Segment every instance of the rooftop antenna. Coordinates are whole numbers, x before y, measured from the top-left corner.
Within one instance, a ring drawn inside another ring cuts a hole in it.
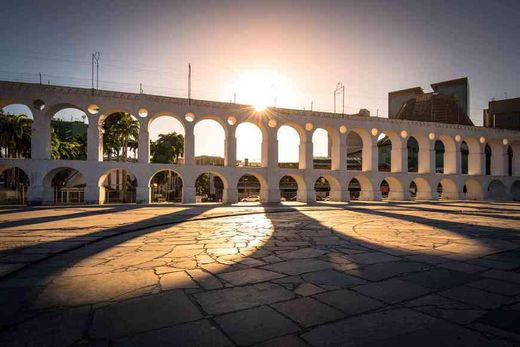
[[[100,53],[99,51],[97,52],[92,53],[92,68],[91,72],[92,74],[92,95],[94,95],[94,66],[96,66],[96,89],[99,89],[99,63]]]
[[[140,94],[143,94],[144,93],[142,85],[142,83],[140,83],[140,92],[139,90]]]
[[[338,82],[334,91],[334,113],[336,113],[336,97],[340,92],[342,95],[342,114],[344,114],[345,96],[345,89],[344,85],[340,82]]]
[[[189,63],[188,80],[188,101],[191,106],[191,64]]]
[[[39,82],[41,86],[42,84],[42,74],[40,71],[39,76]]]

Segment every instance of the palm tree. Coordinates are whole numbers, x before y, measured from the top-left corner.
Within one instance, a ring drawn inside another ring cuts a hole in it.
[[[23,114],[15,115],[5,114],[0,110],[0,147],[4,157],[13,158],[26,158],[30,157],[31,139],[31,132],[32,120]]]
[[[103,138],[104,150],[109,160],[114,153],[116,156],[116,160],[126,161],[128,157],[128,152],[130,148],[134,149],[134,154],[137,147],[137,141],[139,134],[139,122],[133,118],[130,114],[123,112],[119,112],[112,114],[105,119],[103,126],[105,132]]]
[[[184,138],[182,134],[178,134],[175,132],[167,134],[160,134],[156,142],[151,141],[151,145],[152,163],[176,163],[179,157],[183,155],[184,151]]]
[[[82,149],[83,145],[74,139],[69,137],[65,139],[61,139],[56,133],[54,127],[51,131],[51,155],[52,159],[59,159],[74,160],[79,158],[82,153]]]

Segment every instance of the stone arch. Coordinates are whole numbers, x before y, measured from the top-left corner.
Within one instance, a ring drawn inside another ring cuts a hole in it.
[[[332,144],[333,138],[330,133],[326,128],[318,127],[313,130],[311,138],[313,145],[313,169],[322,169],[331,170],[331,158]],[[317,146],[320,145],[326,148],[325,152]]]
[[[363,140],[358,131],[350,131],[347,135],[346,139],[347,147],[347,171],[361,171],[363,168],[363,154],[364,142],[367,140]]]
[[[103,150],[103,161],[129,161],[137,162],[139,135],[141,124],[139,119],[124,109],[115,109],[112,112],[101,115],[98,121],[103,130],[100,139],[100,146]],[[124,128],[129,131],[125,133],[126,139],[121,141],[117,131],[119,127],[115,125],[118,124],[124,125]]]
[[[3,130],[9,130],[5,132],[10,135],[9,141],[0,143],[0,158],[12,158],[16,159],[31,158],[32,154],[32,143],[36,140],[32,138],[32,133],[35,132],[34,116],[30,107],[25,104],[15,103],[9,103],[2,106],[3,115],[1,116],[0,123]]]
[[[264,196],[267,184],[261,175],[256,174],[252,173],[245,173],[240,176],[237,182],[238,200],[242,202],[262,202],[266,201],[266,197]]]
[[[262,164],[262,159],[264,155],[263,143],[267,138],[266,130],[254,121],[246,120],[238,124],[235,129],[236,145],[236,166],[245,166],[260,167]],[[255,148],[255,154],[250,153],[247,158],[244,149],[247,149]]]
[[[488,195],[488,199],[493,200],[497,200],[501,201],[508,200],[508,193],[505,185],[502,181],[498,180],[492,180],[489,184],[487,189]]]
[[[391,137],[384,132],[381,132],[377,138],[378,167],[377,171],[382,172],[392,172],[392,151],[394,142],[393,142]]]
[[[471,179],[466,180],[465,183],[466,190],[465,195],[465,199],[470,200],[483,200],[484,196],[484,192],[483,192],[481,183],[478,180],[469,178]]]
[[[113,168],[107,170],[101,174],[98,180],[98,185],[100,188],[100,203],[136,203],[136,191],[138,184],[136,176],[127,169],[125,168]]]
[[[228,182],[224,175],[214,171],[208,171],[202,173],[196,178],[195,182],[196,202],[226,202],[227,197],[225,195],[228,190]]]
[[[149,154],[149,161],[152,163],[178,164],[183,163],[184,154],[186,145],[185,134],[186,136],[186,128],[184,122],[176,115],[170,112],[161,112],[155,114],[146,120],[146,129],[150,145]]]
[[[358,200],[365,201],[371,201],[380,199],[380,194],[374,190],[374,187],[371,180],[365,176],[360,175],[352,178],[349,182],[348,187],[351,187],[352,181],[355,180],[359,183],[359,189],[360,189],[359,193]],[[351,190],[347,188],[351,192],[356,190]]]
[[[285,175],[279,179],[279,188],[281,201],[294,201],[298,199],[298,192],[301,186],[298,181],[293,175]],[[300,177],[300,181],[304,181],[301,179]]]
[[[440,140],[436,140],[434,143],[435,163],[435,173],[444,173],[445,150],[445,148],[444,143]]]
[[[520,180],[518,180],[512,183],[510,191],[511,195],[511,196],[514,201],[520,201]]]
[[[467,169],[468,167],[467,174],[470,175],[483,175],[482,168],[482,159],[483,161],[482,152],[483,150],[482,145],[476,137],[468,136],[463,139],[466,144],[468,149],[468,162]]]
[[[382,180],[379,186],[380,188],[382,198],[387,194],[388,200],[407,200],[407,194],[404,189],[404,186],[401,181],[397,178],[393,176],[389,176]],[[384,183],[386,182],[389,191],[384,191],[387,189]]]
[[[460,163],[460,173],[463,174],[468,174],[469,166],[469,147],[465,141],[462,141],[460,147],[460,154],[461,158]]]
[[[87,114],[83,109],[71,104],[58,104],[50,108],[47,113],[47,117],[50,125],[51,159],[70,160],[87,160],[89,118]]]
[[[193,129],[194,135],[195,157],[195,161],[196,165],[204,165],[223,166],[224,164],[226,150],[225,145],[228,130],[221,119],[215,119],[215,117],[207,116],[205,117],[197,118]],[[212,137],[203,135],[203,133],[197,134],[204,131],[207,133],[211,133]]]
[[[303,130],[298,127],[296,127],[292,124],[285,124],[280,126],[277,131],[278,151],[278,168],[292,168],[297,169],[299,166],[299,162],[302,160],[300,152],[300,147],[302,142],[305,137],[302,137]],[[293,143],[296,138],[298,139],[298,144]],[[292,137],[291,141],[287,141],[288,136]],[[294,153],[287,154],[288,149],[289,150]],[[280,138],[280,131],[284,137]],[[294,158],[297,153],[297,160]]]
[[[30,179],[26,172],[22,169],[16,166],[0,165],[0,205],[23,205],[27,204],[27,190],[30,185]]]
[[[49,171],[44,177],[42,182],[44,190],[44,203],[64,204],[85,203],[85,198],[86,176],[77,169],[68,167],[59,167]]]
[[[150,190],[150,203],[174,203],[181,202],[183,197],[183,188],[184,182],[182,176],[177,171],[169,169],[162,169],[154,172],[149,179],[148,186]]]
[[[414,183],[416,188],[415,196],[415,200],[430,200],[434,198],[434,194],[432,193],[432,189],[431,184],[427,178],[421,177],[417,177],[410,183]]]
[[[316,201],[329,201],[332,188],[329,181],[326,177],[322,176],[320,176],[315,182],[314,184],[315,196]]]
[[[439,197],[440,199],[445,200],[459,200],[460,198],[460,191],[458,186],[456,182],[453,180],[449,178],[444,178],[439,182],[438,187],[440,184],[441,188],[441,191]]]
[[[414,136],[410,136],[407,140],[407,154],[408,168],[408,172],[418,172],[419,170],[419,154],[420,148],[419,143],[415,137]]]

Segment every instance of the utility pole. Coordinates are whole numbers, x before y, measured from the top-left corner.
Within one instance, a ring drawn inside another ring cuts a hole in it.
[[[311,101],[311,111],[313,111],[313,101]]]
[[[235,105],[236,103],[236,91],[234,94],[234,98],[233,98]]]
[[[42,74],[40,71],[39,76],[39,82],[41,86],[42,84]]]
[[[92,95],[94,95],[94,66],[96,66],[96,89],[99,89],[99,64],[100,52],[94,52],[96,53],[92,53],[92,71],[91,69],[92,77]]]
[[[334,113],[336,113],[336,96],[340,93],[342,93],[342,113],[344,116],[345,97],[345,89],[344,85],[340,82],[338,82],[334,91]]]
[[[190,106],[191,104],[191,64],[189,64],[188,79],[188,99]]]
[[[139,93],[142,94],[143,94],[143,90],[142,83],[140,83],[140,89]]]

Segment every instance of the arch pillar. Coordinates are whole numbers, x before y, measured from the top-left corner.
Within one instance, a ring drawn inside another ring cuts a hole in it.
[[[193,123],[185,123],[185,127],[184,160],[184,165],[191,166],[195,165],[195,157],[194,150],[195,148],[194,129]]]
[[[485,175],[485,158],[484,145],[479,143],[477,152],[473,148],[469,147],[468,162],[468,175]]]
[[[306,136],[306,138],[301,140],[299,147],[299,169],[313,169],[313,146],[312,139],[310,136]]]
[[[391,172],[408,172],[408,151],[407,144],[400,136],[398,141],[396,140],[392,141],[391,158]]]
[[[145,126],[141,126],[139,134],[138,145],[138,162],[141,163],[149,163],[150,151],[150,144],[149,133]]]
[[[298,187],[297,194],[297,201],[299,202],[308,203],[312,203],[316,201],[316,199],[315,194],[316,194],[314,189],[310,190],[303,188]]]
[[[377,201],[381,200],[381,193],[379,190],[369,189],[363,189],[363,186],[360,191],[359,201]]]
[[[428,140],[423,142],[419,143],[418,160],[418,173],[422,174],[427,173],[435,173],[435,165],[436,155],[434,147],[435,141]]]
[[[100,204],[104,201],[105,197],[105,191],[104,187],[101,187],[96,184],[91,184],[87,183],[84,190],[84,202],[87,204]]]
[[[92,121],[89,125],[87,131],[87,161],[103,162],[103,128],[99,125],[97,121]],[[141,157],[140,154],[140,148],[139,151],[139,158]]]
[[[397,190],[390,188],[390,190],[388,196],[388,200],[391,201],[406,201],[410,200],[410,194],[409,190],[403,187],[398,190]]]
[[[233,204],[238,202],[238,190],[235,186],[235,188],[224,188],[223,191],[223,203],[228,204]]]
[[[330,198],[331,201],[340,202],[346,202],[350,201],[350,195],[348,189],[347,190],[342,187],[338,190],[331,190],[329,194]]]
[[[273,203],[280,202],[280,191],[278,187],[269,187],[266,189],[260,189],[260,194],[259,192],[260,198],[260,202],[265,203]]]
[[[416,200],[431,200],[433,199],[433,195],[431,191],[417,191],[416,194]]]
[[[196,190],[194,185],[183,184],[182,193],[182,203],[185,204],[192,204],[196,202]]]
[[[236,153],[237,152],[236,145],[236,137],[235,133],[236,127],[230,127],[228,130],[226,137],[224,141],[224,146],[225,150],[224,157],[224,166],[236,167]]]
[[[34,117],[31,128],[31,159],[51,159],[51,132],[50,119],[47,119],[42,111],[34,111]]]
[[[511,144],[511,145],[513,152],[512,168],[512,172],[513,176],[520,176],[520,143],[516,142]]]
[[[501,144],[492,147],[491,164],[491,175],[496,176],[505,176],[507,171],[507,166],[508,162],[507,157],[507,147]]]
[[[266,132],[267,136],[262,137],[262,150],[261,154],[262,158],[262,164],[261,162],[262,167],[278,167],[278,143],[277,134],[278,128],[272,128],[268,127]]]
[[[151,201],[151,191],[149,186],[137,186],[136,189],[136,203],[141,204],[149,204]]]
[[[378,156],[377,137],[373,136],[370,136],[370,143],[366,143],[363,141],[362,157],[363,157],[362,167],[362,171],[378,171]]]
[[[347,135],[339,133],[337,141],[332,141],[332,145],[329,147],[331,151],[330,155],[331,157],[331,170],[347,170]],[[329,136],[329,143],[330,143],[332,136]]]
[[[460,174],[461,162],[460,143],[455,141],[454,146],[445,146],[444,161],[444,174]]]

